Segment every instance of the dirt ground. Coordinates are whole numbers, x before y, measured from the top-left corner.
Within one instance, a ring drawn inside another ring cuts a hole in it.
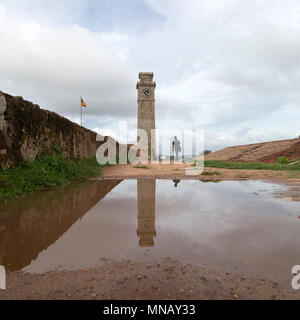
[[[101,179],[118,179],[150,177],[160,179],[199,179],[204,181],[233,180],[258,180],[279,182],[283,182],[289,184],[300,183],[300,173],[291,171],[271,170],[245,170],[213,168],[205,168],[204,174],[193,176],[195,175],[187,175],[185,170],[191,166],[184,163],[177,164],[173,162],[170,164],[148,164],[145,169],[141,164],[139,169],[137,166],[131,164],[123,165],[117,165],[106,167],[103,172]]]
[[[72,271],[59,271],[40,274],[25,274],[21,272],[15,272],[7,274],[7,290],[0,291],[0,299],[42,300],[47,299],[63,300],[67,299],[74,300],[90,299],[99,300],[108,300],[167,299],[181,299],[185,300],[194,299],[198,300],[217,299],[233,299],[237,300],[252,299],[265,299],[269,300],[280,299],[300,299],[300,293],[292,289],[290,280],[276,282],[265,279],[248,277],[235,273],[225,272],[212,268],[195,266],[178,262],[168,258],[163,261],[151,262],[152,263],[126,261],[122,262],[108,262],[97,268]]]

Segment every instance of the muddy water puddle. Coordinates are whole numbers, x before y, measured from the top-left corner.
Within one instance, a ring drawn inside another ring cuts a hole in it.
[[[215,266],[220,269],[228,269],[283,278],[289,278],[292,266],[300,263],[300,213],[299,190],[294,186],[291,196],[287,186],[257,181],[225,181],[217,183],[194,180],[173,181],[169,180],[139,179],[137,180],[107,180],[91,181],[45,192],[35,193],[23,199],[2,205],[0,209],[0,265],[4,265],[9,271],[20,270],[37,273],[60,269],[77,269],[96,266],[108,260],[120,260],[125,259],[155,261],[169,257],[187,263]]]

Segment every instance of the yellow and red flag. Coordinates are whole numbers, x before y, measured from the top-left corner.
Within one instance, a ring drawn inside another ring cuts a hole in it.
[[[87,106],[85,102],[81,96],[81,106],[85,108],[87,108]]]

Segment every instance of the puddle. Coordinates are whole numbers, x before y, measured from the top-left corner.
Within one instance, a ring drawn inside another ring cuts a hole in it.
[[[58,269],[74,269],[96,266],[107,259],[120,260],[124,259],[153,260],[170,257],[183,262],[217,266],[220,269],[242,270],[249,273],[269,275],[273,277],[289,278],[292,266],[300,263],[300,203],[292,199],[299,199],[295,188],[292,197],[288,198],[288,187],[280,185],[255,181],[225,181],[216,183],[193,180],[176,181],[168,180],[140,179],[119,181],[107,180],[91,181],[45,192],[35,193],[25,199],[0,206],[0,265],[4,265],[8,270],[23,270],[27,272],[43,272]]]

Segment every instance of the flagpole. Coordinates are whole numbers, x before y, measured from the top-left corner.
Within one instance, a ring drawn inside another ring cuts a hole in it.
[[[82,125],[82,110],[81,99],[82,99],[80,96],[80,104],[81,118],[81,127]]]

